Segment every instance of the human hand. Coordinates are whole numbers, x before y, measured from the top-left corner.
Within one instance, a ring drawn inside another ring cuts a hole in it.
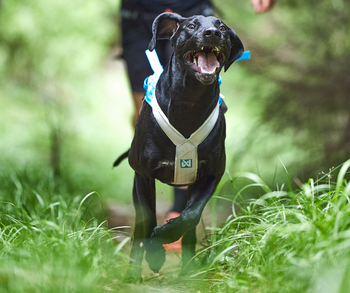
[[[253,7],[254,11],[258,13],[262,13],[267,11],[271,9],[275,2],[275,0],[251,0]]]

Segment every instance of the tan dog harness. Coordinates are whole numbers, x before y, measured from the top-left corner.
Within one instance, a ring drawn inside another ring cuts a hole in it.
[[[152,108],[152,112],[160,127],[176,147],[175,162],[174,180],[171,184],[180,185],[187,185],[193,183],[196,179],[198,167],[198,161],[197,146],[207,137],[214,127],[218,118],[220,104],[219,100],[213,111],[202,125],[187,139],[175,128],[170,123],[168,119],[160,108],[154,93],[148,101]]]
[[[220,105],[221,105],[223,96],[220,94],[218,98],[218,103],[210,115],[202,125],[187,139],[175,128],[170,123],[168,119],[160,108],[155,95],[155,89],[159,78],[163,70],[155,51],[151,52],[146,49],[146,54],[154,73],[154,74],[145,79],[144,88],[146,91],[145,100],[152,108],[152,112],[157,122],[164,132],[176,147],[175,160],[174,180],[171,184],[180,185],[187,185],[192,183],[196,180],[198,167],[198,161],[197,146],[207,137],[214,127],[218,118]],[[219,84],[221,84],[221,79],[219,76]]]

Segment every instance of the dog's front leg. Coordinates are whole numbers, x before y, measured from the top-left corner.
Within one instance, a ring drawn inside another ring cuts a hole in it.
[[[165,249],[161,246],[150,248],[150,241],[151,235],[156,224],[155,197],[155,181],[136,172],[135,172],[133,192],[133,198],[135,210],[135,226],[133,236],[132,247],[130,255],[130,264],[124,281],[134,283],[142,281],[141,274],[141,267],[144,251],[146,248],[146,260],[148,261],[150,268],[154,271],[158,271],[165,261]]]
[[[125,282],[134,283],[142,281],[141,274],[141,265],[145,248],[148,249],[151,235],[154,228],[157,224],[155,206],[155,184],[154,180],[135,172],[133,194],[133,198],[135,210],[135,225],[130,256],[130,265],[125,277]],[[165,255],[163,258],[163,264],[165,260]]]
[[[170,220],[164,225],[155,227],[152,236],[152,245],[156,245],[174,242],[182,236],[184,235],[183,242],[183,248],[182,259],[183,269],[190,269],[188,262],[193,258],[195,251],[196,238],[195,235],[195,229],[200,220],[201,215],[206,204],[209,200],[214,192],[215,189],[220,180],[221,176],[207,176],[197,181],[192,185],[189,188],[190,199],[186,208],[179,217]]]

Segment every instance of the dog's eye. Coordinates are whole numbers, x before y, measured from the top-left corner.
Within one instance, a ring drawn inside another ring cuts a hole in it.
[[[221,32],[225,32],[226,31],[226,27],[224,26],[220,26],[219,29]]]
[[[195,29],[195,25],[193,24],[188,24],[187,27],[188,28],[192,30]]]

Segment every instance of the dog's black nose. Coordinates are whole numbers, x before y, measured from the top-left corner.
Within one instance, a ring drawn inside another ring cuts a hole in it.
[[[213,27],[211,28],[205,29],[204,32],[204,36],[207,37],[219,37],[219,38],[221,37],[221,33],[217,28]]]

